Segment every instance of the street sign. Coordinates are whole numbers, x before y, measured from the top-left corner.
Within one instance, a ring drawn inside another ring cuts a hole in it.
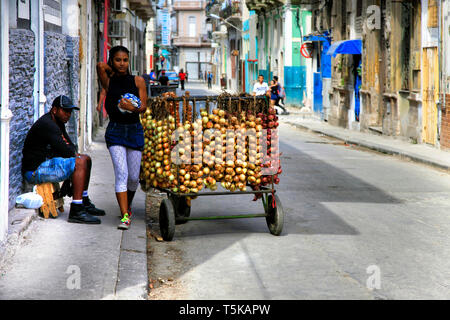
[[[170,15],[169,11],[167,9],[163,9],[161,13],[161,44],[165,46],[170,46],[170,33],[171,35]]]

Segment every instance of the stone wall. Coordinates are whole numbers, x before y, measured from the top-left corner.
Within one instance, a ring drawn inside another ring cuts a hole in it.
[[[9,57],[10,61],[9,100],[9,107],[13,114],[10,125],[10,175],[9,210],[15,205],[15,199],[23,190],[23,181],[21,172],[22,158],[22,149],[26,135],[33,122],[34,113],[33,94],[35,66],[34,62],[34,52],[35,38],[34,33],[29,30],[21,29],[10,29],[9,34],[9,44],[10,48]]]
[[[44,64],[44,90],[47,100],[45,110],[49,111],[52,103],[55,98],[60,95],[65,95],[72,99],[73,103],[78,106],[79,96],[79,79],[78,38],[71,38],[59,33],[51,32],[44,32],[45,43]],[[75,111],[66,126],[69,135],[73,143],[77,145],[78,133],[78,121],[79,119],[78,112]]]

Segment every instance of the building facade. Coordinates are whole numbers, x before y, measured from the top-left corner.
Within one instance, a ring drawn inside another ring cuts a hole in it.
[[[134,73],[140,74],[144,71],[145,61],[145,46],[144,37],[145,23],[154,13],[152,1],[134,1],[54,0],[25,1],[6,0],[1,2],[1,66],[2,70],[1,93],[2,105],[1,116],[1,133],[0,194],[0,242],[7,235],[9,211],[14,207],[16,197],[32,187],[24,182],[21,174],[22,148],[28,130],[37,119],[49,111],[54,98],[60,95],[67,95],[81,109],[74,113],[66,126],[72,141],[76,144],[79,152],[84,152],[91,142],[101,117],[96,110],[100,88],[95,69],[96,61],[107,60],[107,52],[111,45],[121,44],[131,46],[132,58],[131,67]],[[135,21],[125,31],[125,37],[115,38],[115,18],[124,12],[129,12]],[[122,12],[117,14],[120,5]]]
[[[173,0],[173,9],[175,15],[176,27],[172,34],[172,45],[175,49],[177,54],[176,62],[177,69],[183,69],[188,75],[188,80],[201,80],[205,81],[205,73],[212,71],[212,62],[210,34],[212,31],[212,25],[206,21],[205,9],[206,5],[206,1],[202,0],[193,1],[179,0]]]

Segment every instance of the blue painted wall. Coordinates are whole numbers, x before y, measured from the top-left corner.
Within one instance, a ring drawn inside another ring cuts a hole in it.
[[[284,70],[285,84],[284,84],[286,96],[285,103],[301,105],[302,103],[304,93],[306,97],[306,66],[285,66]]]

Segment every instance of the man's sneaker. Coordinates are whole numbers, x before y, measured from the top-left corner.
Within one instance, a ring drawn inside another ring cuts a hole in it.
[[[121,220],[120,224],[118,225],[118,229],[127,230],[129,227],[131,223],[131,214],[127,213],[126,212]]]
[[[94,216],[103,216],[105,215],[105,211],[101,209],[96,208],[94,204],[92,202],[89,197],[83,197],[83,204],[85,208],[87,213]]]
[[[68,222],[74,223],[95,224],[100,224],[101,220],[87,213],[83,204],[77,204],[71,203],[70,211],[68,219]]]

